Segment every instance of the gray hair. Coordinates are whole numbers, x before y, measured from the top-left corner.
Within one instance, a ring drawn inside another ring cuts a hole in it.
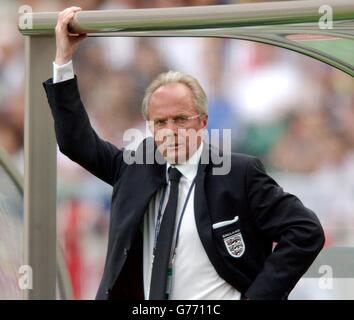
[[[160,87],[168,84],[177,83],[181,83],[187,86],[191,90],[194,97],[195,106],[200,115],[207,114],[208,110],[207,103],[207,97],[204,91],[199,83],[195,78],[191,76],[178,71],[167,71],[169,72],[162,73],[154,80],[151,83],[146,89],[142,104],[142,112],[144,119],[148,120],[148,110],[152,94]]]

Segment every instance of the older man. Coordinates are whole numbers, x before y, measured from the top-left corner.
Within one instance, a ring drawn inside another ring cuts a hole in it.
[[[136,151],[121,150],[108,142],[102,140],[92,128],[87,114],[81,101],[71,60],[79,42],[86,35],[71,35],[68,31],[68,24],[80,9],[72,6],[59,14],[56,30],[57,51],[54,66],[54,77],[46,81],[44,85],[55,122],[56,135],[60,150],[99,178],[113,186],[108,249],[104,273],[96,299],[286,299],[289,293],[323,247],[324,237],[322,228],[315,214],[304,206],[298,198],[284,191],[265,171],[260,161],[253,157],[240,154],[230,154],[230,169],[224,174],[216,174],[218,165],[211,160],[221,153],[203,141],[202,136],[208,120],[206,94],[193,77],[174,71],[162,74],[147,88],[142,110],[153,134],[153,139],[145,139]]]

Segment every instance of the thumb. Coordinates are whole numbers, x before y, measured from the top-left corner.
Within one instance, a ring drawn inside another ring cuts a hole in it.
[[[78,36],[72,37],[72,41],[75,43],[78,43],[79,42],[87,37],[87,34],[79,34]]]

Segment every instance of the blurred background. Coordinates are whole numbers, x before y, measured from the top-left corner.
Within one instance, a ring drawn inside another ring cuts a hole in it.
[[[93,126],[103,138],[120,147],[126,145],[122,138],[127,128],[140,128],[145,131],[145,125],[140,110],[144,89],[157,74],[171,69],[183,71],[196,77],[205,89],[209,99],[209,129],[232,128],[232,150],[260,157],[270,173],[285,190],[295,194],[319,216],[326,233],[326,247],[354,247],[354,82],[352,77],[313,59],[287,50],[257,43],[228,39],[204,38],[89,38],[83,42],[74,59],[74,69],[78,77],[81,95]],[[102,273],[105,259],[110,205],[111,187],[102,182],[71,161],[58,151],[58,234],[71,280],[75,299],[91,299],[95,296]],[[20,1],[0,0],[0,148],[6,151],[19,171],[23,173],[24,93],[24,37],[17,31],[18,7],[24,4],[31,6],[34,11],[59,11],[70,5],[81,6],[84,10],[227,4],[258,1],[198,0],[91,0],[80,1],[58,0],[54,1],[34,0]],[[0,167],[0,298],[20,298],[17,286],[18,266],[22,264],[22,199]],[[316,280],[300,281],[292,298],[311,299],[354,299],[354,292],[339,282],[330,290],[321,288]]]

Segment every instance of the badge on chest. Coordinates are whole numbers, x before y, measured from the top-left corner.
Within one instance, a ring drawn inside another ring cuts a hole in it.
[[[237,258],[241,257],[243,254],[245,250],[245,246],[242,235],[239,229],[234,231],[233,231],[222,235],[226,248],[231,256]]]
[[[217,233],[220,240],[220,236],[226,248],[229,255],[235,258],[240,258],[244,254],[245,250],[245,244],[240,230],[239,221],[239,217],[235,215],[234,219],[222,221],[213,224],[213,228]]]

